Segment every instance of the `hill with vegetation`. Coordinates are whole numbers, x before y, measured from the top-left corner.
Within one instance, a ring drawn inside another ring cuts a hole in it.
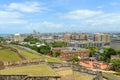
[[[21,56],[17,56],[19,55],[9,49],[0,49],[0,61],[16,61],[21,60],[23,59],[19,57]]]
[[[23,49],[21,49],[15,46],[11,45],[12,46],[0,46],[0,61],[18,61],[28,59],[36,59],[40,58],[44,59],[48,62],[56,62],[61,63],[62,61],[56,58],[55,58],[48,56],[42,55],[44,56],[40,55],[42,56],[34,54],[31,52],[29,52]]]
[[[22,75],[36,76],[58,76],[58,74],[47,65],[45,64],[39,64],[39,65],[25,66],[21,67],[9,68],[1,70],[0,69],[0,74],[9,75],[19,75],[24,74]]]

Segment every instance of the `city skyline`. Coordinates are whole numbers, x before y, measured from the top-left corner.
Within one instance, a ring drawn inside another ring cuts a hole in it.
[[[6,0],[2,1],[2,0],[0,2],[0,30],[1,34],[10,33],[14,34],[15,33],[29,33],[35,30],[42,33],[49,32],[49,33],[56,32],[120,32],[120,9],[119,10],[120,5],[120,1],[118,0],[74,0],[76,1],[70,0],[27,0],[19,0],[21,1],[15,0]]]

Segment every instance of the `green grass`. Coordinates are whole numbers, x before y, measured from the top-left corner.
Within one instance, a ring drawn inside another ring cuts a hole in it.
[[[11,75],[15,75],[13,74],[18,75],[16,74],[20,75],[20,74],[32,76],[58,76],[58,74],[47,65],[45,64],[38,64],[40,65],[36,65],[21,67],[13,68],[9,68],[2,70],[0,70],[0,74],[9,75],[10,74]]]
[[[48,61],[46,62],[52,62],[63,63],[61,62],[63,61],[56,58],[50,57],[46,57],[44,58]]]
[[[16,47],[13,48],[15,48],[25,57],[28,59],[35,58],[43,58],[43,56],[39,56],[35,54],[33,54],[24,50],[22,50]],[[47,61],[48,62],[55,62],[62,63],[62,61],[56,58],[46,56],[44,57]]]
[[[88,76],[81,75],[77,73],[74,73],[74,76],[75,80],[94,80],[90,77],[86,77]]]
[[[18,48],[14,46],[10,46],[13,48],[17,49],[19,53],[25,57],[26,59],[30,59],[41,58],[45,58],[47,62],[53,62],[62,63],[62,60],[59,60],[59,59],[47,56],[42,57],[44,56],[39,56],[30,52],[28,52],[24,50]],[[0,55],[1,53],[0,58],[0,60],[5,61],[10,61],[17,60],[15,61],[19,60],[23,60],[18,56],[18,54],[12,51],[9,50],[11,49],[3,49],[5,50],[0,50]]]
[[[10,61],[23,60],[18,56],[19,55],[9,49],[1,49],[0,52],[0,61]]]
[[[28,52],[24,50],[20,49],[16,47],[12,47],[16,49],[27,59],[40,58],[43,56],[39,56],[30,52]]]
[[[56,72],[60,75],[64,75],[62,76],[69,75],[73,75],[73,71],[71,70],[64,70],[62,71],[63,70]]]
[[[115,73],[111,73],[103,72],[109,75],[117,78],[120,79],[120,74]]]

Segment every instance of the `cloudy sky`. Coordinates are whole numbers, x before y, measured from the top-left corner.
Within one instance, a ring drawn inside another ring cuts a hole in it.
[[[46,32],[120,32],[120,0],[0,0],[0,32],[1,34],[8,33],[29,33],[33,31],[34,30],[41,32],[41,33]]]

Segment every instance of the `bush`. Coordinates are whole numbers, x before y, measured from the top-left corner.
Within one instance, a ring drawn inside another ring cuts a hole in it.
[[[110,62],[112,62],[112,66],[113,70],[120,72],[120,59],[114,59]]]

